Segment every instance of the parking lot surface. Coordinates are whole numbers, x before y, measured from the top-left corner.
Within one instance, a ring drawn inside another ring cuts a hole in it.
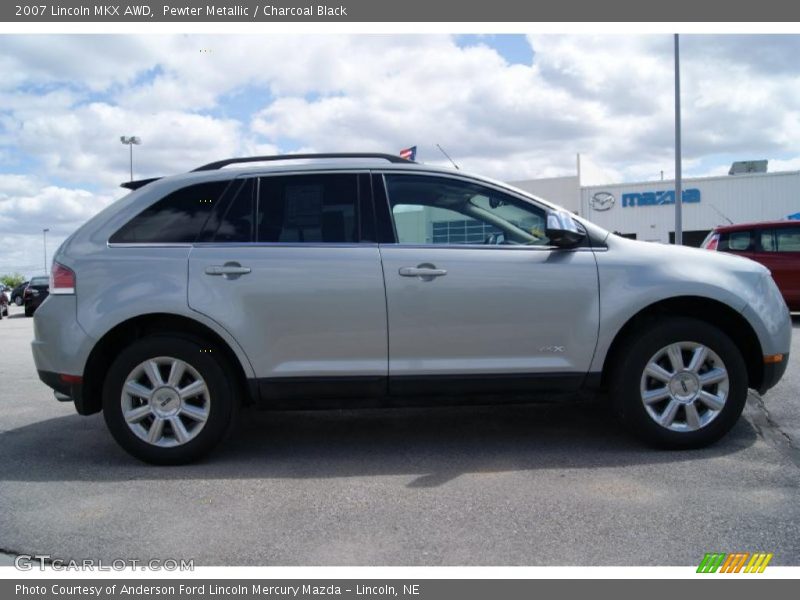
[[[790,367],[783,381],[762,399],[751,392],[744,417],[729,435],[710,449],[677,452],[651,450],[625,434],[601,403],[493,407],[303,412],[247,412],[238,434],[202,463],[181,467],[152,467],[130,458],[113,441],[100,415],[78,417],[71,404],[56,403],[50,390],[39,382],[31,357],[32,321],[12,306],[12,318],[0,320],[0,547],[5,565],[13,554],[47,554],[60,559],[191,559],[202,565],[697,565],[705,552],[773,551],[773,564],[800,565],[800,320],[796,320]]]

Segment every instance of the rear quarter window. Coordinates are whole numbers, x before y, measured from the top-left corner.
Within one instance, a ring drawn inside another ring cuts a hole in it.
[[[214,207],[230,182],[226,180],[201,183],[182,188],[171,193],[137,215],[112,235],[109,241],[113,243],[191,243],[195,241]]]
[[[753,231],[749,230],[743,231],[736,231],[724,233],[720,236],[719,251],[738,252],[744,252],[753,250],[754,246],[754,238]]]

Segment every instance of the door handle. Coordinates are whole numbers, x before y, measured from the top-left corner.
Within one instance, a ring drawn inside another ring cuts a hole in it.
[[[420,265],[416,267],[401,267],[399,270],[399,274],[404,277],[419,277],[428,280],[437,277],[445,276],[448,270],[436,268],[432,265]]]
[[[215,276],[223,276],[227,278],[235,278],[241,275],[247,274],[251,272],[251,268],[242,266],[238,263],[233,262],[229,262],[222,265],[215,265],[206,267],[204,272],[208,275]]]

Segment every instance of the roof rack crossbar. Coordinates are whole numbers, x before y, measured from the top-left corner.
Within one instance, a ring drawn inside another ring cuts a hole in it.
[[[193,172],[215,170],[217,170],[229,165],[234,164],[256,162],[275,161],[301,159],[325,159],[348,158],[373,158],[384,159],[391,163],[401,163],[406,164],[415,162],[394,155],[383,153],[304,153],[300,154],[272,155],[232,158],[213,162],[194,169]]]

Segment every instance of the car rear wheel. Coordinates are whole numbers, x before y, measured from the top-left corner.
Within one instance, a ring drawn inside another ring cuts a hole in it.
[[[158,336],[141,339],[122,352],[109,369],[103,391],[103,411],[107,426],[118,443],[132,455],[144,461],[156,464],[181,464],[193,461],[206,454],[221,441],[229,429],[238,409],[237,389],[226,362],[214,349],[196,340]]]
[[[23,301],[22,297],[18,296],[17,296],[14,301],[17,306],[22,306],[23,302]]]
[[[640,330],[629,340],[612,377],[611,395],[624,421],[632,432],[653,445],[677,449],[703,447],[716,441],[728,432],[739,418],[746,402],[748,384],[745,363],[736,345],[719,329],[703,321],[687,318],[669,318],[654,323]]]

